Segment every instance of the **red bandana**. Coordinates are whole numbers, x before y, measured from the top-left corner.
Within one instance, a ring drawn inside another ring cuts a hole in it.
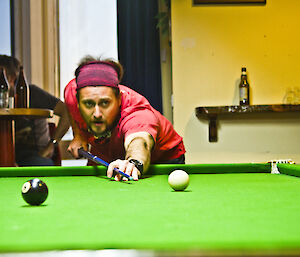
[[[77,90],[87,86],[101,86],[118,87],[119,82],[117,73],[113,66],[109,63],[107,62],[96,61],[88,63],[81,68],[78,75],[76,79],[77,85]]]

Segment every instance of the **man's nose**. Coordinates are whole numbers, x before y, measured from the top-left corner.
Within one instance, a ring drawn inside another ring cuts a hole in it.
[[[97,104],[95,107],[94,113],[93,114],[94,118],[98,119],[102,117],[102,113],[101,110]]]

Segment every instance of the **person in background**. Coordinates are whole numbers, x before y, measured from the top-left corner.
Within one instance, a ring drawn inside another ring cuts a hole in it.
[[[29,107],[32,108],[48,109],[52,110],[55,115],[59,116],[59,121],[54,136],[50,138],[48,121],[44,118],[38,119],[22,118],[15,120],[15,151],[16,161],[18,166],[50,166],[54,165],[52,158],[54,147],[61,139],[70,127],[69,115],[66,106],[62,101],[35,85],[29,84]],[[19,74],[20,64],[19,60],[14,57],[4,55],[0,55],[0,67],[4,67],[9,85],[10,96],[14,94],[14,86],[17,80]]]
[[[64,92],[65,102],[70,113],[74,137],[67,150],[76,158],[79,158],[78,153],[78,149],[82,147],[86,150],[88,149],[88,143],[91,147],[91,152],[110,163],[107,172],[107,177],[113,177],[113,168],[119,168],[120,170],[133,177],[134,180],[138,180],[142,173],[147,171],[150,163],[172,163],[177,164],[185,162],[185,149],[182,138],[177,134],[172,125],[167,119],[151,106],[146,98],[129,88],[119,84],[122,78],[123,70],[121,64],[112,60],[99,60],[87,55],[81,62],[75,72],[75,79],[71,80],[66,87]],[[120,174],[116,174],[114,179],[121,180]]]

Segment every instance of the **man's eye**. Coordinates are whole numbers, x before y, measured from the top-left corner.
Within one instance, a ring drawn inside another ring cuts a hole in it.
[[[101,106],[106,107],[109,105],[110,101],[106,100],[102,100],[101,102]]]
[[[85,103],[84,101],[84,105],[88,108],[91,108],[95,106],[95,103],[90,101],[86,101]]]

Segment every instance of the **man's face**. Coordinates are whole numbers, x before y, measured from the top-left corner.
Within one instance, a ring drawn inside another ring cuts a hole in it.
[[[111,130],[115,122],[118,117],[120,111],[121,99],[121,94],[117,97],[116,97],[112,88],[104,86],[88,86],[80,89],[79,94],[79,101],[78,106],[81,114],[84,120],[87,124],[89,128],[96,136],[100,137],[106,133],[107,131]]]

